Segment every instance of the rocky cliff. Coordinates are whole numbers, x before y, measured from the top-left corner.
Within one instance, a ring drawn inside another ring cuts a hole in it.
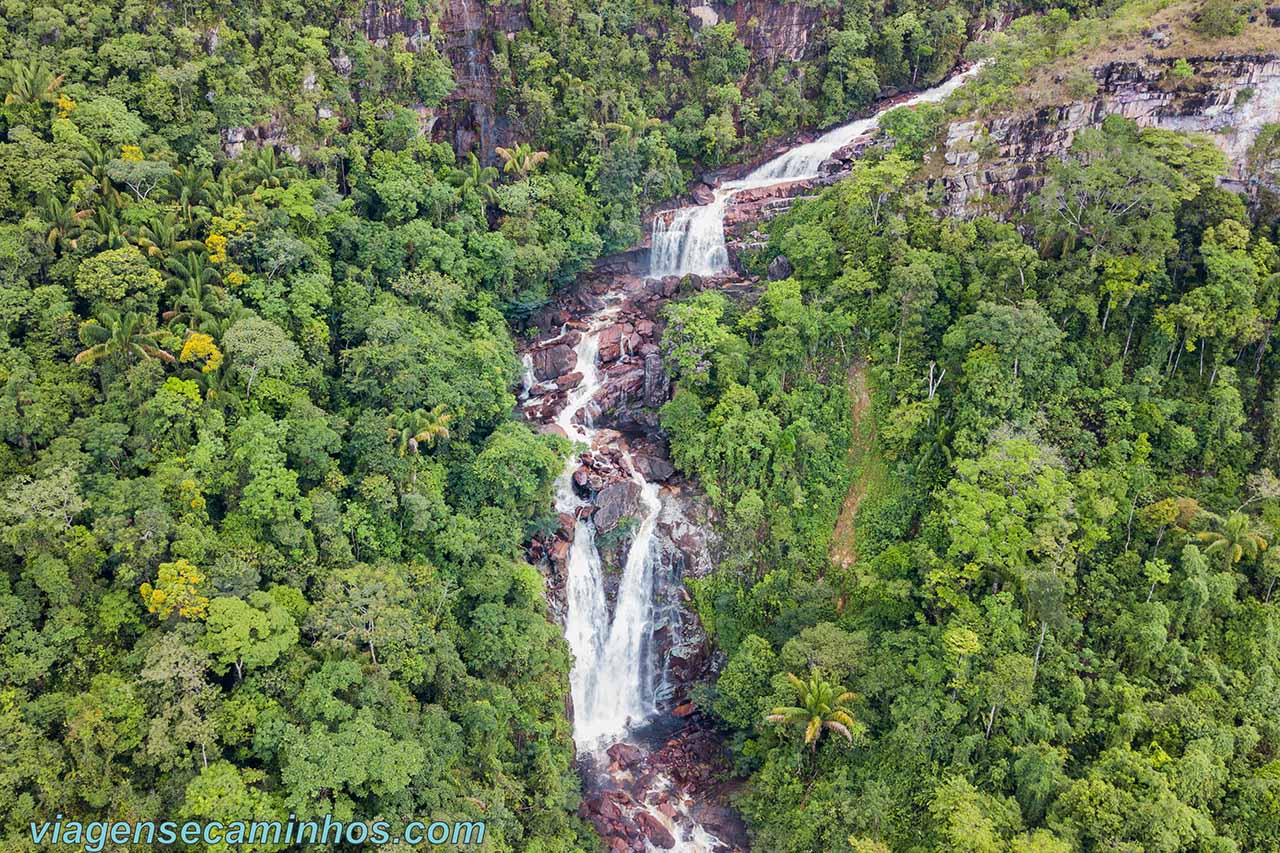
[[[731,21],[735,23],[739,37],[751,52],[757,70],[768,71],[780,62],[812,59],[822,47],[822,37],[828,27],[838,23],[839,7],[797,2],[780,3],[775,0],[739,0],[733,3],[695,4],[690,7],[691,23],[696,27]]]
[[[437,46],[453,67],[456,86],[439,109],[428,113],[425,123],[436,138],[450,142],[457,151],[473,150],[491,156],[495,146],[511,144],[512,134],[508,121],[497,114],[495,107],[501,82],[493,71],[492,56],[495,39],[508,39],[530,25],[524,2],[487,2],[483,0],[444,0],[438,23],[439,36],[443,40]],[[403,0],[369,0],[361,14],[361,23],[365,36],[375,44],[384,45],[397,33],[406,35],[410,49],[416,49],[423,39],[431,38],[426,19],[408,17]]]
[[[530,26],[526,0],[493,3],[482,0],[444,0],[438,28],[444,43],[436,45],[452,64],[457,86],[437,111],[422,110],[424,127],[437,139],[450,141],[458,152],[474,150],[485,160],[493,160],[493,148],[515,142],[514,128],[496,109],[502,87],[510,84],[494,72],[492,60],[496,40],[509,39]],[[836,19],[836,10],[796,3],[778,3],[771,0],[740,0],[736,3],[685,4],[678,0],[675,5],[687,8],[688,24],[694,29],[732,20],[752,54],[753,74],[765,74],[781,62],[813,58],[822,47],[822,35]],[[407,16],[404,0],[368,0],[361,13],[360,24],[368,40],[383,46],[397,33],[406,36],[409,49],[417,49],[424,39],[432,38],[426,19]]]
[[[948,128],[940,177],[934,180],[944,188],[947,212],[958,216],[1007,210],[1043,185],[1045,164],[1065,156],[1079,130],[1100,125],[1103,119],[1114,113],[1134,120],[1139,126],[1208,134],[1227,156],[1229,168],[1222,181],[1230,188],[1241,189],[1246,179],[1243,170],[1247,152],[1263,125],[1280,121],[1280,54],[1187,58],[1193,75],[1174,75],[1175,60],[1160,58],[1108,63],[1093,69],[1098,93],[1089,99],[1046,108],[1027,114],[955,122]]]

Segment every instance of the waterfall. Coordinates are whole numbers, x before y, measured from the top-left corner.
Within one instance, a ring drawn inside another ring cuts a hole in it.
[[[976,65],[932,88],[917,94],[902,103],[881,110],[871,117],[856,120],[832,129],[814,141],[794,147],[763,164],[740,179],[727,182],[716,188],[711,203],[680,208],[668,217],[661,215],[654,218],[650,254],[650,278],[688,274],[711,275],[728,269],[729,260],[724,231],[724,219],[729,201],[738,193],[817,177],[822,164],[837,151],[877,127],[884,114],[893,108],[940,101],[952,93],[981,66]]]
[[[526,352],[522,357],[522,372],[519,398],[522,400],[527,399],[537,383],[532,356]]]
[[[697,793],[679,786],[668,775],[644,769],[659,747],[663,724],[657,708],[671,698],[670,655],[661,661],[658,649],[671,641],[655,632],[679,624],[679,604],[661,599],[677,570],[663,561],[662,550],[681,501],[668,499],[666,509],[658,484],[644,479],[624,437],[610,447],[637,491],[636,523],[611,608],[605,587],[605,567],[591,515],[592,503],[578,496],[573,478],[582,461],[576,453],[567,462],[555,485],[555,508],[573,521],[573,536],[563,563],[565,578],[564,632],[575,660],[570,673],[574,739],[585,777],[605,785],[630,785],[628,798],[610,801],[633,819],[642,815],[641,825],[661,825],[679,853],[706,853],[724,846],[695,816],[701,807]],[[744,177],[718,187],[710,204],[683,208],[655,220],[650,264],[654,276],[691,272],[710,275],[728,267],[723,221],[730,200],[740,191],[814,177],[830,154],[875,127],[881,114],[842,126],[767,162]],[[595,399],[609,378],[597,363],[602,333],[619,322],[619,313],[635,311],[623,286],[585,301],[587,326],[576,339],[574,371],[582,377],[566,393],[553,422],[579,449],[602,438],[593,421],[600,412]],[[558,382],[537,383],[532,356],[524,356],[521,397],[544,417],[545,401],[561,394]],[[640,764],[621,765],[608,748],[626,739],[637,741],[643,757]],[[945,84],[911,99],[908,104],[942,99],[966,77],[960,74]],[[554,345],[582,325],[575,322],[540,340],[540,347]],[[637,363],[625,339],[620,343],[622,362]]]
[[[613,620],[609,616],[604,589],[603,567],[591,522],[578,519],[566,564],[568,605],[564,632],[576,659],[570,677],[574,714],[574,738],[580,749],[590,751],[606,745],[631,727],[645,722],[654,712],[652,645],[652,595],[654,535],[661,507],[657,484],[644,481],[627,454],[623,457],[638,488],[644,513],[634,535],[617,593]],[[555,422],[571,440],[590,446],[595,430],[592,425],[592,399],[603,383],[596,364],[600,332],[613,316],[614,308],[607,308],[598,315],[575,347],[582,379],[572,391]],[[574,515],[583,504],[574,492],[572,476],[579,462],[576,456],[569,460],[556,487],[556,510]]]

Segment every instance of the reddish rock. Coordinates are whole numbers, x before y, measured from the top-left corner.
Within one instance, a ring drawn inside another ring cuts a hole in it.
[[[663,482],[674,476],[675,470],[671,463],[661,456],[641,455],[636,455],[633,460],[637,471],[647,480],[653,482]]]
[[[623,324],[615,324],[602,330],[598,338],[598,359],[602,364],[615,361],[622,355],[622,340],[624,332]]]
[[[614,744],[608,748],[607,753],[610,759],[622,768],[629,769],[639,763],[644,757],[643,752],[636,746],[622,742]]]
[[[595,500],[597,507],[594,518],[597,529],[603,532],[611,531],[623,516],[633,516],[637,510],[637,505],[640,494],[640,486],[632,479],[606,486],[597,495]]]
[[[675,848],[675,838],[659,819],[648,812],[642,811],[636,815],[636,820],[650,844],[657,848],[669,850]]]
[[[583,379],[583,373],[575,371],[558,377],[555,381],[557,385],[562,388],[569,388],[577,386]]]
[[[576,354],[568,344],[559,343],[548,347],[536,350],[531,355],[535,378],[539,381],[548,381],[556,379],[572,370],[577,360]]]
[[[675,707],[672,712],[673,716],[680,718],[685,718],[691,716],[696,710],[696,706],[691,702],[687,702]]]

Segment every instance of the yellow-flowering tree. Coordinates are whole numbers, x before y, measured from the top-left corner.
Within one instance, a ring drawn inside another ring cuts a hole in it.
[[[200,587],[207,578],[200,569],[184,558],[173,562],[159,564],[156,583],[143,582],[139,591],[150,613],[157,615],[162,620],[170,617],[175,611],[183,618],[202,621],[208,613],[209,598],[200,593]]]

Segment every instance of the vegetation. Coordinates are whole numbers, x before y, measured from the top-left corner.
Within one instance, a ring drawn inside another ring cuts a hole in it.
[[[724,518],[724,559],[716,573],[692,584],[700,614],[730,658],[706,702],[727,727],[740,770],[752,779],[742,804],[761,850],[1045,850],[1280,850],[1280,709],[1276,537],[1280,523],[1278,362],[1271,335],[1280,308],[1280,242],[1274,210],[1214,187],[1223,159],[1209,140],[1138,128],[1117,117],[1078,137],[1071,158],[1054,164],[1047,184],[1011,222],[938,218],[912,175],[923,148],[905,118],[889,128],[891,147],[860,160],[850,177],[771,223],[766,260],[785,253],[795,272],[741,303],[705,293],[670,307],[665,344],[678,389],[663,413],[677,464],[700,477]],[[847,377],[870,379],[872,402],[855,434],[874,437],[880,484],[848,483],[851,464],[865,477],[866,447],[851,455]],[[827,548],[843,489],[858,497],[854,558],[831,561]],[[865,728],[860,740],[818,737],[840,711]],[[797,720],[806,736],[778,724]]]
[[[530,533],[553,526],[552,485],[567,447],[514,419],[515,329],[597,256],[635,243],[643,208],[680,192],[694,173],[744,156],[772,137],[849,117],[883,91],[940,80],[991,10],[979,2],[816,3],[813,56],[765,59],[750,27],[691,26],[686,3],[633,0],[482,4],[482,29],[445,35],[443,4],[257,3],[16,0],[0,12],[0,793],[1,847],[21,849],[28,822],[51,818],[298,818],[485,820],[487,849],[539,853],[595,849],[598,840],[577,816],[580,794],[565,706],[571,660],[524,552]],[[762,850],[1276,850],[1280,811],[1276,599],[1280,402],[1272,340],[1280,296],[1273,176],[1279,135],[1267,128],[1249,155],[1250,205],[1211,186],[1218,163],[1210,146],[1117,123],[1089,136],[1017,223],[939,221],[911,181],[944,113],[922,109],[885,120],[894,148],[774,225],[768,254],[787,253],[796,272],[744,305],[710,292],[670,306],[664,352],[679,389],[662,414],[679,467],[699,478],[725,522],[723,565],[692,589],[701,617],[728,660],[709,701],[752,784],[742,803]],[[1071,52],[1049,44],[1054,31],[1087,43],[1087,24],[1052,10],[1015,27],[1005,48],[1031,51],[1016,75],[984,77],[984,104]],[[857,509],[857,548],[831,566],[832,529],[852,479],[850,447],[879,474]],[[492,150],[458,150],[425,131],[441,122],[468,131],[471,107],[492,108]],[[853,429],[846,375],[865,358],[875,429]],[[1206,5],[1202,28],[1252,35],[1243,6]]]

